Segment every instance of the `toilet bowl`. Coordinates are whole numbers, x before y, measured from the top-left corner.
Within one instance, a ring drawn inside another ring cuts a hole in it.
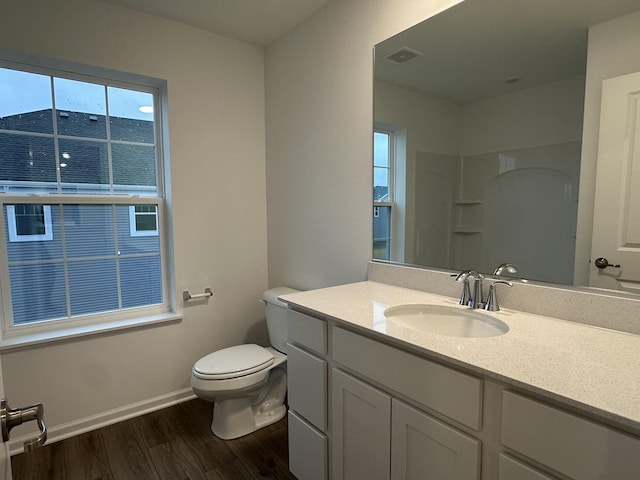
[[[263,296],[271,347],[264,347],[254,344],[243,344],[222,349],[209,354],[197,361],[192,369],[191,386],[198,397],[214,403],[211,430],[217,436],[225,440],[241,437],[278,421],[286,415],[285,399],[287,382],[286,377],[286,304],[277,300],[278,296],[298,291],[285,287],[267,290]]]

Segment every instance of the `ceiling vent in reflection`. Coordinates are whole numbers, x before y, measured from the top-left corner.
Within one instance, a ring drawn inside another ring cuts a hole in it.
[[[383,56],[383,59],[392,63],[399,64],[404,63],[413,59],[424,54],[412,48],[406,47],[402,47],[402,48]]]

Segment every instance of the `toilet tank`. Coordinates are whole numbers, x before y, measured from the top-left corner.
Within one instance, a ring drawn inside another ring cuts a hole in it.
[[[286,353],[286,344],[288,340],[287,327],[287,315],[286,310],[287,304],[277,299],[282,295],[300,292],[297,290],[286,287],[277,287],[279,288],[270,289],[264,292],[263,297],[265,308],[265,312],[267,325],[271,346],[282,353]]]

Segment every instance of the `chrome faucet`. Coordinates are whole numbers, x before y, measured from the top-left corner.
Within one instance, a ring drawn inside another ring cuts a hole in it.
[[[456,275],[452,275],[456,281],[463,281],[463,287],[460,299],[458,304],[467,306],[471,308],[481,308],[484,306],[483,299],[482,282],[485,276],[473,270],[465,270]],[[474,278],[474,291],[473,296],[471,293],[469,278]]]
[[[496,293],[496,284],[502,284],[511,287],[513,283],[505,281],[499,280],[491,284],[489,288],[489,292],[486,304],[484,307],[485,310],[490,311],[499,311],[500,309]]]
[[[505,271],[508,273],[513,274],[518,272],[517,268],[513,264],[509,263],[501,263],[495,270],[493,274],[494,276],[498,276],[502,275]]]

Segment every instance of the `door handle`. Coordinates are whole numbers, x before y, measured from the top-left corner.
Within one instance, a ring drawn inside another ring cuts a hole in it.
[[[46,442],[47,436],[47,431],[43,416],[43,404],[32,405],[27,407],[13,409],[9,407],[7,400],[4,398],[0,400],[0,421],[2,433],[2,437],[5,442],[9,440],[9,433],[12,428],[28,421],[36,421],[40,432],[36,438],[24,442],[24,448],[25,452],[29,452],[41,446]]]
[[[596,259],[594,263],[597,268],[602,269],[609,267],[615,268],[619,268],[622,266],[619,264],[610,264],[607,259],[603,257],[600,257]]]

